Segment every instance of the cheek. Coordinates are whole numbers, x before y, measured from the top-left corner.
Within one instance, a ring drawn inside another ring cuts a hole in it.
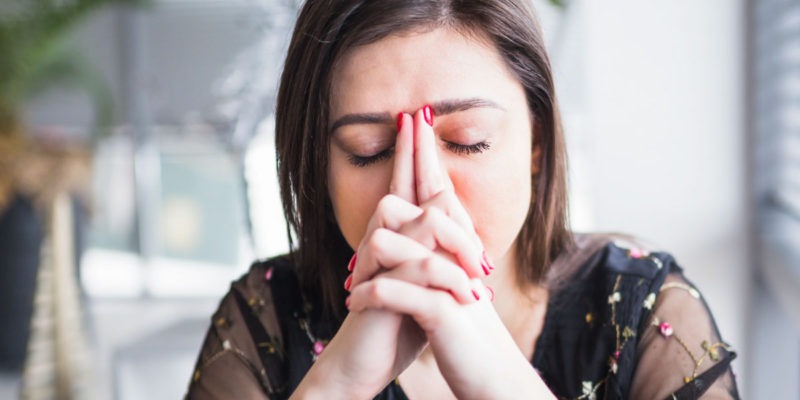
[[[509,152],[495,153],[478,167],[463,173],[450,173],[457,194],[472,218],[477,232],[491,257],[495,258],[505,255],[514,243],[520,231],[528,212],[532,194],[530,168],[530,152],[513,150]]]
[[[386,163],[368,168],[355,168],[343,157],[339,157],[335,154],[331,154],[328,173],[329,194],[336,221],[345,239],[353,249],[357,248],[363,237],[368,223],[380,199],[388,193],[391,170],[390,164]],[[384,164],[390,166],[385,168]]]

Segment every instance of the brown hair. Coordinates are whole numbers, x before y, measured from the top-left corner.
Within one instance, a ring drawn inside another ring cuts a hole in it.
[[[292,244],[292,230],[296,234],[297,246],[292,254],[302,287],[307,295],[316,296],[335,314],[341,315],[345,293],[341,285],[347,274],[346,264],[352,253],[333,217],[326,180],[329,142],[328,124],[333,65],[351,48],[376,42],[388,36],[411,31],[447,27],[468,34],[478,34],[491,42],[523,86],[534,123],[533,146],[541,146],[540,172],[532,177],[533,195],[526,221],[518,237],[518,259],[520,284],[542,282],[549,266],[557,256],[570,247],[572,240],[567,221],[566,153],[549,62],[541,34],[530,6],[523,0],[310,0],[305,3],[299,15],[288,51],[277,97],[276,120],[277,165],[284,211]]]

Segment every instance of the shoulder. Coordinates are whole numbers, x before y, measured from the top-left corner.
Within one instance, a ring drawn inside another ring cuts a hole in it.
[[[656,293],[670,274],[682,274],[682,269],[671,254],[667,252],[654,250],[643,242],[630,237],[617,235],[615,236],[598,236],[588,239],[584,237],[573,252],[555,263],[553,268],[561,268],[554,275],[560,275],[560,279],[554,279],[553,296],[557,298],[597,297],[597,295],[606,294],[615,298],[617,302],[623,301],[627,303],[632,299],[630,295],[634,292],[648,296],[652,293]],[[605,303],[605,298],[596,298],[595,300]]]
[[[634,238],[604,236],[605,240],[585,256],[578,265],[573,266],[557,290],[552,292],[544,346],[549,352],[539,360],[547,376],[566,397],[606,393],[605,398],[652,398],[675,392],[685,383],[715,382],[710,376],[701,376],[704,368],[711,367],[709,361],[697,368],[702,356],[729,360],[735,355],[727,353],[727,345],[722,343],[700,293],[683,275],[683,271],[671,253],[655,250]],[[684,353],[679,360],[681,367],[673,369],[674,375],[658,377],[670,380],[664,385],[650,385],[645,388],[659,390],[642,397],[644,387],[635,383],[661,381],[645,378],[644,361]],[[695,333],[676,321],[699,321],[695,326],[704,328]],[[690,337],[696,347],[687,352],[683,345]],[[720,371],[724,371],[725,365],[720,365]]]
[[[604,236],[587,249],[582,257],[571,257],[574,265],[563,264],[555,265],[566,271],[556,290],[552,290],[545,327],[540,342],[542,353],[535,360],[545,379],[556,391],[559,396],[571,398],[598,393],[606,393],[608,398],[626,398],[633,378],[637,355],[636,346],[639,337],[646,329],[660,288],[670,273],[680,273],[681,269],[669,253],[653,251],[633,241]]]
[[[643,332],[650,322],[649,318],[667,282],[683,276],[683,270],[671,254],[663,251],[656,251],[639,241],[623,238],[618,238],[607,243],[578,268],[563,293],[556,295],[556,299],[567,297],[583,302],[583,307],[617,331],[627,332],[631,339],[638,333]],[[699,296],[698,292],[692,286],[691,291],[694,295]],[[615,340],[624,340],[625,338],[617,338],[615,333]]]
[[[232,283],[230,288],[211,317],[211,322],[198,358],[189,391],[190,396],[201,398],[204,393],[221,393],[228,397],[242,395],[250,396],[255,393],[277,393],[281,391],[282,382],[275,380],[275,369],[280,369],[285,355],[283,335],[276,309],[276,298],[271,282],[275,278],[290,282],[294,276],[289,258],[283,256],[271,259],[254,262],[246,273]]]

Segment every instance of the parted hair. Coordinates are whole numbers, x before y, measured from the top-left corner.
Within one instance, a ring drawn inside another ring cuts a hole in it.
[[[526,219],[517,239],[518,274],[521,284],[542,282],[552,262],[573,244],[567,218],[566,152],[550,65],[542,35],[532,9],[526,0],[308,0],[302,5],[290,42],[276,100],[276,136],[277,170],[293,261],[304,293],[326,305],[326,311],[340,317],[344,311],[345,292],[342,285],[347,273],[346,265],[353,252],[342,235],[333,215],[328,188],[327,175],[330,133],[329,124],[330,99],[334,67],[349,49],[373,43],[391,35],[445,28],[488,40],[496,49],[523,87],[533,123],[532,146],[541,146],[539,173],[531,177],[533,194]]]

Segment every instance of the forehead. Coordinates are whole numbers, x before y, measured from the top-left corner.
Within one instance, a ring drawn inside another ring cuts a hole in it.
[[[425,32],[393,35],[371,44],[357,47],[344,54],[333,71],[331,117],[352,112],[399,111],[412,112],[425,104],[445,99],[481,97],[496,100],[519,90],[521,86],[508,69],[499,53],[489,41],[477,35],[466,35],[452,29],[440,28]]]

